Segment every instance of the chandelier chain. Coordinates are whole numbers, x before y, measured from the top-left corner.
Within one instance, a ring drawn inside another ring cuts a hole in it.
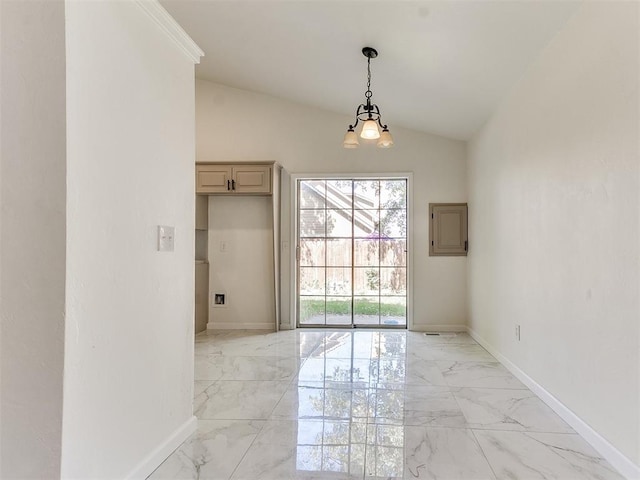
[[[372,95],[372,93],[370,89],[371,81],[371,74],[370,65],[371,59],[372,58],[368,57],[367,62],[368,63],[367,67],[368,71],[367,82],[367,91],[365,92],[365,96],[368,100]]]

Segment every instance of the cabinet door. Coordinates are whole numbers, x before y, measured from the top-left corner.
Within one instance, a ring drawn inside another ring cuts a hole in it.
[[[271,165],[241,165],[233,167],[234,192],[239,193],[271,194]]]
[[[466,256],[468,248],[467,231],[467,204],[430,204],[430,256]]]
[[[232,168],[227,165],[196,165],[196,193],[231,193]]]

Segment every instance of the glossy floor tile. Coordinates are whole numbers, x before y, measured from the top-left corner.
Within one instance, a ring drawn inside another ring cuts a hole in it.
[[[406,451],[405,478],[437,478],[460,479],[491,479],[495,478],[492,470],[471,430],[410,426],[405,428],[405,447]]]
[[[498,431],[476,431],[475,434],[486,456],[492,465],[498,478],[547,479],[583,479],[623,479],[586,441],[576,434],[566,434]]]
[[[193,404],[199,406],[193,413],[200,419],[267,419],[271,414],[274,408],[282,397],[288,386],[288,382],[268,381],[257,380],[253,381],[226,381],[220,380],[215,382],[195,399]]]
[[[198,431],[178,450],[167,459],[154,473],[152,479],[170,479],[229,478],[236,466],[240,461],[263,427],[265,421],[209,420],[198,420]]]
[[[538,432],[575,433],[569,426],[530,390],[474,388],[461,388],[452,390],[471,428],[501,430],[513,430]]]
[[[504,367],[500,363],[494,362],[470,362],[442,361],[437,363],[446,385],[454,387],[472,387],[525,389],[526,387]]]
[[[197,335],[195,346],[194,411],[199,420],[198,430],[148,478],[152,479],[252,480],[405,479],[616,479],[623,478],[557,415],[467,334],[425,335],[419,332],[358,330],[301,330],[272,333],[236,331]]]
[[[203,380],[289,380],[298,373],[301,362],[299,358],[288,356],[240,356],[218,355],[195,355],[195,372],[194,377],[196,381]]]

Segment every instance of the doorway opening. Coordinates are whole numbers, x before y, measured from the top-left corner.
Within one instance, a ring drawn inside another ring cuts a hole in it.
[[[407,328],[407,221],[407,178],[355,178],[301,178],[297,180],[296,265],[297,274],[296,319],[298,327],[344,327]]]

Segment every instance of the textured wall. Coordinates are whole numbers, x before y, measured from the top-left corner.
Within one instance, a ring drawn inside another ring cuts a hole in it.
[[[0,418],[1,431],[0,478],[59,478],[62,418],[65,291],[65,201],[66,183],[65,118],[65,35],[64,1],[4,1],[0,4],[2,73],[0,91],[1,113],[1,180],[0,295],[1,299]]]
[[[638,4],[634,2],[586,2],[544,51],[470,145],[469,165],[470,239],[472,247],[469,262],[471,327],[492,345],[637,464],[640,462],[639,399],[639,210],[638,92],[639,78]],[[514,324],[521,323],[521,342],[514,340]]]
[[[124,478],[140,467],[140,463],[191,419],[193,382],[194,276],[194,64],[135,2],[68,2],[67,7],[68,136],[67,221],[67,305],[62,472],[64,478]],[[158,225],[175,226],[175,252],[156,252],[156,230]]]

